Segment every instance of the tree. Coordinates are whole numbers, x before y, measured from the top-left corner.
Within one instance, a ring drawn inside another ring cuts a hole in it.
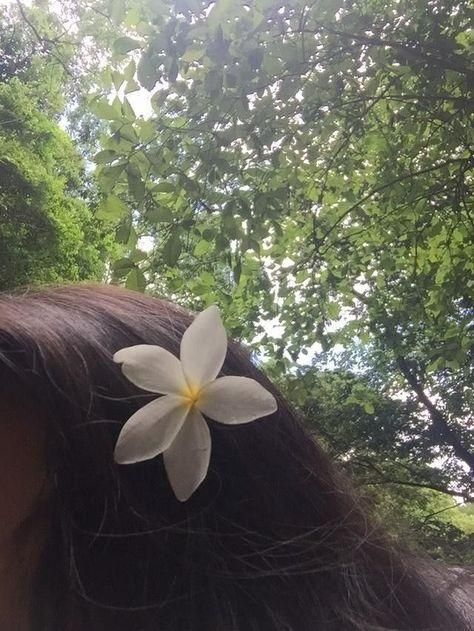
[[[58,39],[35,26],[37,40],[47,44],[67,69],[76,62],[93,91],[87,113],[107,126],[94,158],[101,197],[96,216],[114,229],[121,251],[113,266],[113,281],[166,295],[192,307],[218,301],[233,334],[250,342],[269,359],[267,367],[276,379],[313,360],[314,349],[346,351],[332,355],[333,374],[319,374],[317,364],[286,384],[291,398],[306,410],[335,456],[348,464],[361,485],[377,489],[381,512],[402,497],[434,514],[438,488],[452,502],[454,496],[472,497],[473,489],[466,467],[473,468],[472,425],[472,239],[472,43],[469,8],[466,1],[436,0],[431,3],[383,0],[320,0],[316,2],[259,0],[246,2],[186,0],[124,1],[101,0],[92,6],[78,1],[68,9],[77,30]],[[140,89],[150,97],[153,113],[145,118],[132,107],[130,95]],[[103,64],[82,64],[81,38],[102,51]],[[139,237],[152,237],[152,252],[142,252]],[[322,406],[318,388],[328,393]]]
[[[136,83],[153,92],[154,117],[138,119],[125,96],[111,103],[98,95],[93,105],[95,113],[110,122],[110,133],[96,159],[104,196],[102,215],[155,236],[156,251],[141,264],[130,258],[128,272],[140,275],[141,285],[157,286],[183,298],[197,294],[206,302],[217,299],[227,307],[227,322],[246,321],[236,332],[245,336],[263,332],[261,321],[277,316],[285,335],[263,334],[260,344],[287,369],[289,355],[294,361],[317,341],[325,348],[358,340],[373,347],[373,359],[390,368],[387,374],[394,387],[411,389],[425,408],[442,456],[474,465],[465,409],[472,398],[472,201],[470,98],[473,75],[467,3],[437,0],[434,4],[403,2],[307,2],[293,0],[280,7],[267,0],[255,0],[244,5],[221,0],[212,5],[194,0],[153,4],[134,2],[123,16],[123,31],[113,44],[114,56],[104,95],[112,89],[134,89]],[[124,193],[132,211],[116,203]],[[228,273],[209,274],[216,266]]]
[[[109,247],[98,222],[93,219],[90,203],[94,192],[86,189],[84,167],[68,136],[50,116],[59,116],[61,75],[56,75],[57,68],[50,68],[42,57],[36,60],[34,44],[27,41],[23,32],[10,14],[5,13],[0,32],[0,46],[3,50],[0,74],[0,289],[4,290],[31,283],[100,278],[104,272],[104,260]]]
[[[298,405],[310,429],[339,465],[349,473],[361,493],[373,506],[377,516],[404,544],[416,544],[435,557],[455,562],[472,562],[471,550],[474,533],[474,520],[461,510],[465,501],[473,501],[471,496],[460,497],[452,488],[453,479],[461,480],[468,475],[464,471],[430,466],[437,454],[437,445],[427,430],[428,424],[424,410],[414,396],[402,400],[391,397],[380,386],[381,376],[356,374],[343,369],[329,370],[321,367],[307,368],[281,379],[281,386],[291,401]],[[461,486],[468,489],[467,479]]]

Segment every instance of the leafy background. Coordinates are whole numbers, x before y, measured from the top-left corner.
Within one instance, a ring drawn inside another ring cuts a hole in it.
[[[0,6],[0,290],[36,283],[97,279],[168,297],[195,310],[213,302],[221,306],[229,332],[246,343],[302,413],[313,433],[351,476],[377,516],[399,537],[433,556],[458,564],[472,563],[474,524],[472,473],[473,333],[473,59],[472,8],[462,0],[345,0],[288,1],[112,0],[18,2]]]

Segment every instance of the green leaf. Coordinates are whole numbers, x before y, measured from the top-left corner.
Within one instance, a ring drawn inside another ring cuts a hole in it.
[[[161,76],[159,69],[152,61],[150,56],[146,51],[142,56],[138,64],[137,71],[137,78],[139,82],[142,86],[148,90],[152,90]]]
[[[135,40],[127,36],[123,36],[125,37],[121,37],[114,41],[112,48],[114,53],[122,55],[126,54],[132,50],[136,49],[141,47],[141,43],[137,40]]]
[[[130,221],[119,226],[116,230],[115,235],[115,239],[117,243],[125,244],[129,241],[131,233],[132,227]]]
[[[207,241],[203,239],[196,244],[196,245],[194,249],[194,254],[195,256],[200,257],[206,254],[212,249],[212,244]]]
[[[128,141],[133,145],[135,145],[139,142],[139,138],[135,129],[133,125],[129,124],[123,124],[120,129],[119,133],[120,137]]]
[[[125,203],[120,198],[112,194],[110,194],[103,199],[99,205],[96,215],[97,218],[106,221],[118,221],[128,214],[129,210]]]
[[[153,192],[173,192],[175,191],[175,187],[172,183],[168,182],[160,182],[160,183],[153,187]]]
[[[122,277],[129,273],[133,269],[135,268],[135,263],[130,259],[126,257],[122,257],[114,262],[112,267],[113,271],[118,278]]]
[[[126,288],[133,290],[142,292],[145,290],[147,283],[146,279],[142,271],[137,267],[136,267],[128,273],[125,284]]]
[[[370,402],[364,402],[363,406],[366,413],[371,415],[374,414],[375,410],[374,405]]]
[[[201,48],[194,48],[192,47],[187,49],[185,53],[181,56],[181,60],[187,62],[191,62],[201,60],[204,55],[204,50]]]
[[[215,239],[216,235],[217,234],[215,230],[211,228],[207,228],[203,230],[202,235],[203,239],[207,241],[211,241]]]
[[[121,86],[124,81],[124,75],[120,72],[116,71],[112,71],[111,75],[114,86],[116,90],[119,90]]]
[[[135,249],[130,255],[130,259],[135,263],[138,263],[142,261],[147,259],[148,255],[147,252],[143,251],[139,249]]]
[[[127,81],[131,81],[134,79],[136,71],[136,64],[134,59],[132,59],[126,67],[123,72],[124,79]]]
[[[242,269],[242,263],[240,257],[236,262],[233,268],[233,277],[236,284],[239,285],[241,277]]]
[[[261,67],[264,56],[263,48],[256,48],[249,53],[248,57],[249,65],[253,70],[257,70]]]
[[[275,56],[265,55],[262,61],[262,66],[265,72],[271,77],[280,75],[283,69],[282,61]]]
[[[122,106],[122,111],[124,116],[130,121],[135,121],[136,117],[136,115],[129,101],[125,96],[124,99]]]
[[[154,122],[150,120],[138,121],[138,133],[140,141],[144,143],[147,143],[153,139],[156,135],[156,128]]]
[[[179,68],[177,59],[173,58],[169,69],[168,76],[170,83],[175,83],[179,72]]]
[[[93,159],[96,164],[105,164],[109,163],[113,161],[117,158],[117,154],[115,151],[111,150],[102,150],[95,155]]]
[[[134,164],[130,164],[127,169],[127,176],[129,188],[130,193],[139,204],[142,202],[145,194],[145,183],[142,178],[139,168]]]
[[[127,81],[125,88],[125,94],[128,94],[140,90],[140,86],[134,79]]]
[[[103,100],[98,100],[91,103],[90,108],[93,113],[100,118],[107,120],[120,120],[122,116],[121,111],[116,109],[113,105],[110,105],[107,101]]]
[[[328,302],[326,307],[328,316],[330,319],[335,320],[339,317],[340,313],[341,306],[336,302]]]
[[[219,233],[216,237],[215,243],[217,251],[220,251],[226,253],[228,252],[230,245],[230,243],[227,237],[223,233]]]
[[[216,97],[221,93],[223,84],[223,72],[219,69],[211,69],[205,76],[204,83],[207,91],[210,97]]]
[[[98,181],[101,188],[104,193],[110,193],[113,189],[124,169],[125,165],[124,164],[120,164],[104,168],[99,172],[98,177]]]
[[[163,259],[166,264],[171,267],[175,266],[180,256],[182,249],[182,245],[179,232],[176,228],[171,233],[165,244],[163,248]]]
[[[187,122],[188,122],[186,118],[182,117],[175,117],[170,120],[169,119],[168,125],[169,127],[178,129],[182,129],[186,126]]]
[[[146,217],[147,221],[153,224],[158,223],[170,223],[173,221],[174,217],[172,210],[166,206],[159,206],[156,208],[152,208],[149,210],[147,210]]]

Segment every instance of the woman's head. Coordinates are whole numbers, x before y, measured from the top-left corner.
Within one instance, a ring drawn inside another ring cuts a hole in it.
[[[31,291],[0,297],[0,384],[2,453],[9,455],[1,464],[2,479],[12,480],[8,493],[12,527],[41,501],[50,507],[48,532],[33,586],[33,620],[38,629],[91,629],[183,631],[300,631],[319,629],[458,629],[447,604],[433,598],[411,562],[391,548],[277,391],[237,344],[230,344],[221,374],[253,377],[278,397],[278,412],[251,424],[228,426],[210,422],[212,453],[207,478],[187,502],[178,502],[169,485],[161,457],[124,467],[114,463],[114,447],[123,424],[139,408],[155,397],[131,385],[111,358],[118,349],[139,344],[159,345],[178,356],[181,338],[192,319],[187,312],[165,301],[111,287],[74,286]]]

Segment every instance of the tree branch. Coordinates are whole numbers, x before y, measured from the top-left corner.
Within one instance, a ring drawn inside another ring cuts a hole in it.
[[[397,41],[373,35],[350,33],[336,29],[327,24],[319,23],[317,30],[311,29],[303,29],[307,32],[315,34],[323,30],[343,39],[353,41],[369,47],[382,47],[391,48],[398,51],[412,60],[447,70],[452,70],[466,76],[469,80],[474,81],[474,72],[469,66],[465,65],[464,60],[460,55],[453,54],[447,55],[432,46],[432,50],[425,50],[428,45],[424,44],[425,48],[419,43]]]
[[[430,416],[432,428],[436,435],[440,443],[451,446],[457,458],[458,458],[467,464],[472,472],[474,472],[474,454],[462,442],[456,431],[451,427],[447,418],[434,404],[429,398],[417,378],[412,372],[405,358],[401,355],[395,353],[394,344],[389,344],[394,351],[396,363],[400,371],[405,379],[417,396],[418,400],[425,408]],[[368,298],[353,288],[352,291],[356,298],[366,305],[370,304]]]
[[[15,0],[23,20],[32,31],[39,44],[41,44],[44,49],[45,47],[45,43],[57,48],[58,44],[58,40],[53,40],[48,38],[41,35],[35,26],[28,17],[20,0]],[[60,56],[48,50],[51,55],[61,66],[66,74],[72,78],[73,74],[66,64],[61,58]]]
[[[372,470],[380,477],[380,481],[369,481],[362,483],[365,485],[379,485],[388,484],[413,487],[416,488],[423,488],[436,491],[448,495],[455,497],[461,497],[466,501],[473,501],[474,497],[464,491],[456,491],[435,483],[423,482],[417,482],[410,480],[393,479],[385,474],[383,470],[368,459],[364,459],[356,458],[349,461],[351,463],[355,463]]]
[[[419,400],[428,412],[432,422],[432,426],[441,441],[451,446],[456,456],[467,464],[474,473],[474,454],[468,448],[463,445],[456,432],[451,428],[445,415],[439,410],[436,407],[424,391],[422,386],[416,377],[412,372],[405,358],[400,355],[396,357],[396,363],[407,382],[416,394]]]
[[[423,518],[422,523],[423,524],[427,523],[431,518],[446,511],[451,510],[460,506],[464,503],[461,502],[457,502],[457,503],[439,510],[438,510],[427,515]]]
[[[455,497],[462,497],[465,501],[470,502],[474,501],[474,496],[464,492],[451,491],[443,487],[439,487],[436,485],[421,483],[411,481],[395,480],[385,478],[379,481],[367,481],[362,484],[367,486],[394,485],[405,486],[432,490]]]
[[[358,207],[376,194],[384,190],[393,186],[393,185],[414,177],[438,170],[451,164],[465,162],[465,158],[453,158],[443,162],[443,163],[415,171],[396,178],[380,186],[374,188],[368,193],[345,211],[342,214],[328,229],[320,240],[320,243],[324,242],[326,239],[343,220],[348,215]]]

